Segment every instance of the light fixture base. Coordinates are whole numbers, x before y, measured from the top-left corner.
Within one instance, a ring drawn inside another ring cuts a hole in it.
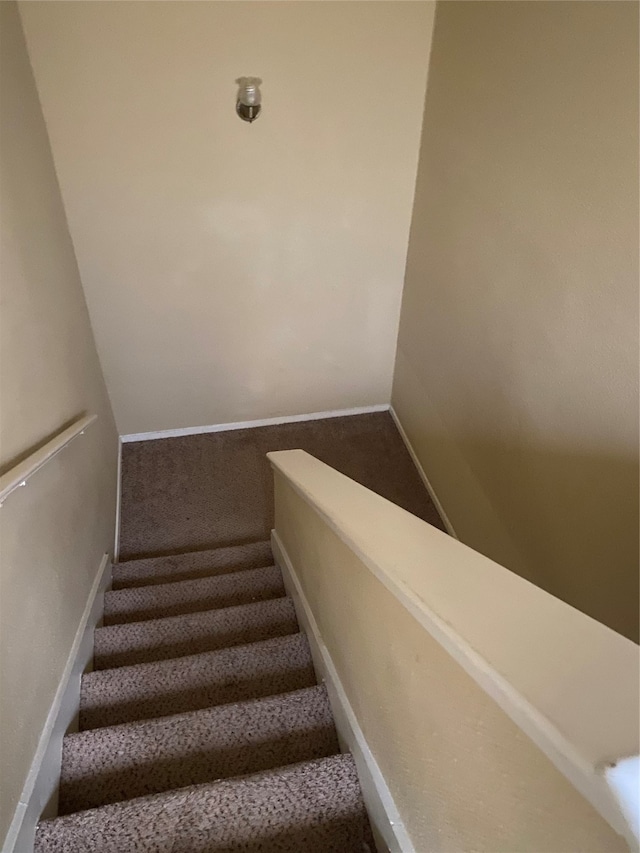
[[[261,104],[250,106],[243,104],[238,100],[236,106],[236,111],[239,117],[244,121],[251,123],[256,119],[257,119],[261,112]]]

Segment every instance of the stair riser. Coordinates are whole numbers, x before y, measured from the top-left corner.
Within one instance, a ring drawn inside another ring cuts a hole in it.
[[[251,593],[219,596],[213,595],[196,599],[192,601],[179,602],[172,605],[159,605],[129,612],[111,613],[105,613],[104,620],[104,625],[126,624],[220,608],[238,606],[258,601],[282,597],[284,593],[284,587],[280,584],[274,584]]]
[[[262,569],[251,570],[193,581],[187,581],[166,585],[149,586],[131,589],[111,591],[105,595],[104,625],[122,624],[245,604],[284,596],[285,592],[281,573],[275,566]]]
[[[226,780],[82,812],[39,823],[34,853],[213,853],[303,853],[365,853],[370,838],[366,815],[352,757],[339,755],[247,777]]]
[[[218,575],[266,566],[273,564],[273,558],[269,542],[259,542],[250,545],[226,548],[209,551],[190,553],[166,557],[151,558],[120,563],[113,566],[113,589],[123,589],[133,587],[158,584],[209,576]]]
[[[257,676],[230,684],[212,683],[188,690],[183,690],[148,699],[141,699],[117,705],[80,710],[79,725],[81,731],[100,727],[182,713],[234,702],[239,702],[296,690],[311,686],[316,683],[313,667],[309,666],[273,676]]]
[[[273,558],[262,561],[256,561],[256,565],[227,565],[218,569],[208,566],[200,570],[189,570],[170,572],[163,574],[158,574],[152,577],[113,579],[111,589],[119,590],[159,585],[190,580],[195,580],[208,577],[222,577],[227,574],[233,574],[273,565]]]
[[[135,830],[95,827],[89,825],[51,831],[46,825],[39,827],[34,853],[376,853],[372,841],[365,845],[363,839],[370,834],[364,809],[360,814],[355,808],[352,816],[336,820],[326,819],[320,814],[310,826],[301,818],[298,825],[283,828],[280,832],[269,831],[265,837],[259,834],[259,826],[255,829],[256,838],[245,838],[236,845],[232,837],[218,842],[207,824],[201,831],[189,826],[189,837],[185,838],[186,833],[175,828],[165,815],[153,815],[154,824],[149,823],[147,814],[132,820]],[[193,809],[212,809],[208,804],[193,803]]]
[[[158,750],[158,755],[145,757],[135,750],[139,760],[135,765],[122,770],[104,771],[60,785],[59,813],[64,814],[129,799],[211,781],[254,773],[291,764],[329,756],[340,751],[332,722],[322,728],[303,731],[293,731],[256,744],[230,747],[225,750],[201,751],[171,755],[168,750]],[[63,764],[66,757],[63,752]]]
[[[299,691],[172,716],[66,735],[64,739],[60,791],[60,808],[64,813],[103,804],[236,775],[240,775],[330,755],[339,751],[327,690],[324,686],[316,686]]]
[[[119,724],[138,719],[158,717],[300,689],[315,684],[309,642],[303,634],[297,634],[241,646],[164,661],[114,669],[90,672],[84,675],[81,683],[80,729]]]
[[[228,631],[228,632],[182,639],[172,642],[166,641],[162,644],[122,651],[101,653],[99,649],[94,651],[94,670],[100,670],[163,660],[255,642],[296,633],[298,629],[297,620],[293,618],[285,618],[262,625],[257,625]]]

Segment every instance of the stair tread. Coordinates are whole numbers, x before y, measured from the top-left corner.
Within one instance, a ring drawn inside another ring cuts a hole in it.
[[[166,556],[151,557],[121,562],[113,565],[113,589],[170,582],[174,580],[219,574],[265,566],[273,563],[273,559],[270,542],[266,540],[245,544]]]
[[[287,596],[257,602],[154,619],[113,625],[99,628],[94,633],[94,670],[168,659],[253,642],[298,632],[298,625],[292,600]]]
[[[152,717],[158,717],[295,690],[316,684],[308,640],[304,634],[298,633],[249,644],[160,661],[89,672],[82,679],[80,705],[80,728],[84,730]]]
[[[285,592],[282,575],[278,567],[270,566],[190,580],[183,580],[165,584],[157,584],[109,591],[105,593],[104,610],[104,625],[118,624],[228,606],[283,596]]]
[[[293,692],[156,719],[135,722],[68,735],[64,738],[59,807],[61,814],[223,778],[242,775],[331,755],[340,751],[325,686],[314,686]]]
[[[89,850],[99,850],[103,853],[176,853],[181,850],[195,853],[279,851],[283,853],[326,853],[331,850],[346,853],[362,853],[367,832],[367,820],[353,758],[347,753],[248,776],[209,783],[110,805],[39,822],[34,853],[84,853]]]

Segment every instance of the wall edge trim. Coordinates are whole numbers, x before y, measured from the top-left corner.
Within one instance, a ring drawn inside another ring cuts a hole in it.
[[[460,538],[456,532],[433,487],[411,443],[392,404],[389,408],[391,416],[421,478],[445,526],[448,533],[454,538],[460,541]]]
[[[114,539],[113,564],[119,563],[120,537],[121,519],[120,521],[121,510],[122,467],[122,439],[118,435],[118,451],[117,464],[116,487],[115,522],[114,529]]]
[[[202,434],[241,429],[245,429],[315,420],[389,411],[391,405],[387,403],[345,409],[324,411],[294,415],[289,415],[239,422],[197,426],[137,433],[126,434],[120,435],[121,443],[127,443],[168,438]]]
[[[92,660],[94,631],[102,618],[104,606],[104,593],[111,583],[111,566],[109,553],[103,553],[58,686],[49,711],[2,849],[2,853],[32,853],[37,824],[44,809],[56,803],[61,768],[62,740],[78,712],[80,697],[80,679]]]
[[[364,798],[379,853],[416,853],[413,845],[375,758],[369,747],[328,650],[322,639],[317,623],[286,549],[276,530],[271,531],[271,543],[275,561],[282,571],[287,594],[292,598],[299,623],[307,635],[317,676],[327,688],[340,744],[343,752],[352,752],[356,764]]]

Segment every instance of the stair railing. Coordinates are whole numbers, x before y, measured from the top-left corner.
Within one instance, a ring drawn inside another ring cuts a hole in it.
[[[97,419],[97,414],[88,414],[80,417],[73,423],[8,470],[0,478],[0,507],[16,489],[26,486],[30,478],[67,446],[78,436],[83,434]]]

